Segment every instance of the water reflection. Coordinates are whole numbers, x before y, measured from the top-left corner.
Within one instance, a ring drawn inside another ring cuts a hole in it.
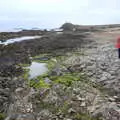
[[[29,67],[30,71],[29,70],[30,79],[34,78],[45,73],[45,71],[46,73],[48,69],[47,68],[45,63],[32,62],[31,66]]]

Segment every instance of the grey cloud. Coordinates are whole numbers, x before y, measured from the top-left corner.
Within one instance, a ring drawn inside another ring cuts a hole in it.
[[[119,12],[120,14],[120,9],[119,4],[120,6],[120,1],[118,0],[71,0],[1,0],[0,3],[0,26],[5,27],[17,27],[21,26],[28,27],[41,27],[45,28],[58,27],[58,26],[66,21],[72,22],[76,24],[100,24],[119,23],[120,17]]]

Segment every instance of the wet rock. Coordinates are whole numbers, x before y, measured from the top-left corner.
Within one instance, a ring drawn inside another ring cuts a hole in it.
[[[33,59],[35,60],[46,61],[47,61],[51,58],[48,57],[42,57],[38,58]]]
[[[58,76],[62,75],[62,71],[61,71],[60,67],[57,67],[53,69],[50,74],[52,76]]]

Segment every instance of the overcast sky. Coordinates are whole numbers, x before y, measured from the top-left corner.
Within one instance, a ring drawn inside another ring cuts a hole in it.
[[[0,29],[3,28],[11,28],[24,27],[29,28],[33,27],[46,28],[52,28],[57,27],[64,23],[65,22],[71,22],[75,24],[105,24],[116,23],[120,23],[120,0],[0,0]]]

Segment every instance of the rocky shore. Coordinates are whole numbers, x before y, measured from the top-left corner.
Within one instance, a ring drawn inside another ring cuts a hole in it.
[[[62,27],[63,31],[53,31],[55,30],[47,31],[38,30],[36,31],[33,30],[29,31],[24,31],[13,33],[0,33],[0,37],[2,41],[12,38],[24,36],[40,35],[43,37],[39,38],[25,41],[17,42],[7,45],[0,45],[0,120],[120,120],[120,95],[119,62],[120,62],[117,56],[117,51],[113,44],[115,44],[114,40],[118,37],[120,28],[116,26],[100,27],[96,26],[84,27],[68,24],[63,26]],[[29,70],[25,69],[24,66],[28,66],[34,61],[46,63],[49,70],[48,73],[39,76],[34,79],[29,80],[28,75]]]

